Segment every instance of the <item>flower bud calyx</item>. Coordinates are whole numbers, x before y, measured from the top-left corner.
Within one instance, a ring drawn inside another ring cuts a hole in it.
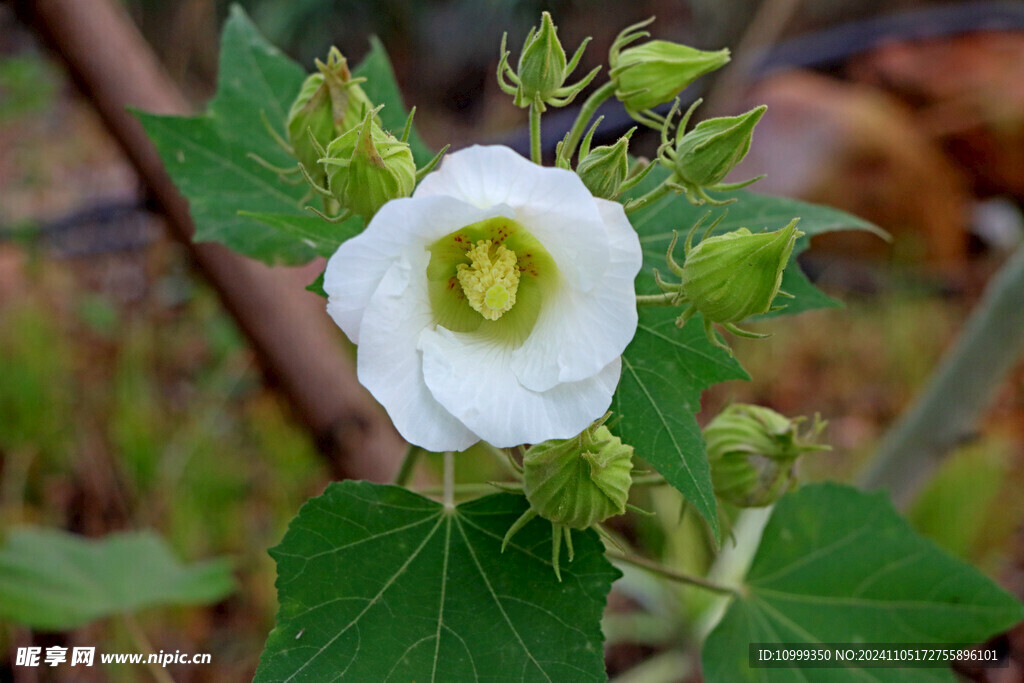
[[[352,77],[345,58],[337,48],[331,47],[326,62],[316,60],[318,71],[307,77],[289,111],[286,121],[286,137],[295,157],[314,181],[322,185],[325,178],[324,168],[318,163],[320,156],[317,147],[323,148],[340,135],[361,124],[366,114],[374,107],[359,84],[367,79]]]
[[[555,572],[560,578],[559,565],[561,541],[565,538],[571,562],[573,556],[571,531],[597,527],[603,520],[625,513],[632,477],[632,447],[623,443],[603,425],[607,415],[575,438],[545,441],[528,449],[523,458],[523,489],[530,507],[508,531],[503,542],[503,549],[518,531],[536,515],[551,522],[553,530],[552,555]]]
[[[601,68],[597,67],[574,85],[565,85],[566,80],[578,65],[589,39],[585,39],[569,61],[557,35],[557,29],[548,12],[543,12],[540,27],[532,27],[524,42],[517,69],[513,70],[509,62],[510,53],[506,50],[507,34],[502,38],[499,64],[497,73],[499,85],[504,92],[514,96],[514,105],[521,107],[535,106],[543,113],[547,105],[560,107],[569,104],[590,82]]]
[[[804,418],[790,419],[768,408],[745,404],[731,404],[706,426],[703,433],[707,450],[715,492],[718,497],[740,507],[758,507],[771,504],[797,484],[795,465],[798,458],[808,452],[830,450],[828,445],[813,443],[827,424],[816,416],[809,429],[802,435],[798,430]]]
[[[729,50],[705,51],[669,41],[655,40],[631,47],[627,45],[650,35],[641,29],[653,21],[654,17],[624,29],[615,40],[609,52],[610,76],[616,87],[615,94],[633,118],[656,129],[661,128],[664,118],[651,111],[657,106],[670,102],[698,78],[725,65],[730,59]]]

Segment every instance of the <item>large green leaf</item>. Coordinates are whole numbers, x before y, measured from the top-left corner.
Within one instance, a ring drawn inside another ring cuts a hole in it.
[[[700,393],[714,383],[734,379],[750,379],[733,357],[706,341],[699,315],[679,331],[672,325],[678,309],[641,309],[638,333],[624,354],[622,376],[612,407],[619,416],[618,433],[688,499],[707,521],[717,539],[720,533],[712,484],[704,444],[695,416],[700,407]],[[712,208],[714,218],[726,211],[715,233],[747,227],[754,231],[781,228],[796,216],[801,217],[800,227],[807,235],[798,240],[793,256],[807,247],[809,237],[823,232],[851,228],[879,231],[872,224],[840,211],[803,202],[736,191],[737,201],[726,208]],[[662,200],[630,216],[638,232],[644,254],[644,266],[636,281],[637,293],[652,294],[659,292],[653,276],[654,267],[667,277],[666,254],[674,229],[683,235],[710,209],[691,205],[682,195]],[[785,271],[783,287],[797,298],[786,301],[788,313],[837,304],[810,284],[793,259]],[[630,196],[637,196],[660,183],[668,173],[659,167]],[[675,258],[683,260],[681,238]]]
[[[720,533],[709,465],[701,432],[695,417],[700,408],[700,393],[716,382],[750,378],[739,364],[723,350],[710,344],[699,320],[694,319],[680,330],[675,325],[676,311],[664,308],[641,308],[636,336],[623,354],[621,379],[613,400],[612,410],[619,416],[617,431],[624,442],[628,443],[672,485],[677,488],[708,522],[717,539]]]
[[[300,240],[310,247],[319,256],[330,257],[345,240],[358,234],[364,226],[361,218],[356,218],[346,221],[340,225],[334,225],[315,215],[297,216],[286,214],[265,213],[240,211],[240,216],[249,217],[261,223]]]
[[[217,93],[205,114],[194,117],[161,116],[142,112],[135,112],[156,146],[175,184],[188,200],[196,229],[194,240],[220,242],[238,252],[271,264],[299,264],[310,260],[332,243],[339,244],[362,229],[361,219],[356,218],[339,225],[310,226],[319,220],[303,207],[309,201],[309,188],[304,182],[288,183],[253,159],[252,154],[279,168],[295,168],[295,160],[276,143],[266,126],[283,133],[285,117],[306,75],[302,68],[267,42],[239,7],[234,7],[223,32]],[[374,101],[386,105],[380,114],[386,128],[400,134],[407,116],[386,54],[381,43],[374,41],[371,52],[353,74],[369,78],[364,88]],[[417,160],[429,159],[429,152],[414,130],[411,143]],[[312,229],[319,238],[310,240],[307,235]]]
[[[571,681],[605,680],[600,621],[607,593],[619,573],[605,559],[601,543],[593,532],[574,533],[575,560],[562,560],[562,583],[557,582],[551,564],[551,526],[537,518],[522,530],[501,554],[502,535],[526,508],[523,497],[503,494],[480,499],[450,509],[402,488],[350,481],[332,484],[323,495],[308,502],[293,521],[282,543],[270,552],[278,562],[279,614],[257,671],[256,681],[399,680],[438,681],[512,680]]]
[[[162,539],[152,533],[138,532],[115,534],[95,540],[52,529],[17,528],[8,532],[0,552],[0,620],[8,620],[41,630],[62,630],[74,628],[96,619],[159,605],[202,604],[218,601],[235,589],[228,560],[216,560],[185,566],[177,560]]]
[[[955,680],[946,669],[752,669],[747,665],[749,643],[976,643],[1010,627],[1024,617],[1023,606],[974,568],[956,559],[915,533],[882,493],[867,494],[838,484],[812,484],[782,498],[774,509],[746,579],[742,597],[736,599],[708,639],[702,656],[707,681],[788,681]]]

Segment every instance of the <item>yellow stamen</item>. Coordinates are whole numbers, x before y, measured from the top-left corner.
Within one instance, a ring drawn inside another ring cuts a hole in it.
[[[502,245],[494,247],[491,240],[480,240],[466,254],[470,264],[460,264],[457,269],[457,277],[470,305],[485,318],[489,320],[497,320],[515,304],[520,275],[516,254]]]

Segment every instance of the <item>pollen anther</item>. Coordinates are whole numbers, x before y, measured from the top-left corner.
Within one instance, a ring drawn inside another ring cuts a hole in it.
[[[495,246],[491,240],[480,240],[466,254],[470,264],[460,264],[457,269],[457,277],[471,307],[488,320],[497,320],[514,306],[520,277],[516,254],[502,245]]]

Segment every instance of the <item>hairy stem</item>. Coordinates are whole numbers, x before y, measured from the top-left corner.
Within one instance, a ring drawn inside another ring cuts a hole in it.
[[[443,471],[443,504],[446,509],[454,509],[454,455],[451,451],[444,452]]]
[[[540,132],[541,115],[540,106],[536,101],[530,104],[529,113],[529,123],[531,147],[531,158],[534,163],[542,166],[541,130]]]
[[[638,306],[670,306],[675,304],[678,294],[674,293],[662,293],[664,294],[646,295],[636,295],[636,301]]]
[[[632,478],[632,486],[656,486],[665,485],[668,483],[662,475],[657,473],[636,476]]]
[[[410,480],[420,456],[424,451],[419,447],[410,444],[397,472],[392,483],[396,485],[406,487]]]
[[[671,189],[665,182],[649,192],[634,200],[631,200],[625,207],[625,212],[629,214],[644,208],[669,193]]]
[[[696,586],[715,593],[740,596],[740,590],[736,587],[719,584],[705,578],[678,572],[656,562],[639,556],[628,554],[613,550],[606,550],[606,554],[610,559],[622,561],[647,570],[670,580],[689,585]]]

